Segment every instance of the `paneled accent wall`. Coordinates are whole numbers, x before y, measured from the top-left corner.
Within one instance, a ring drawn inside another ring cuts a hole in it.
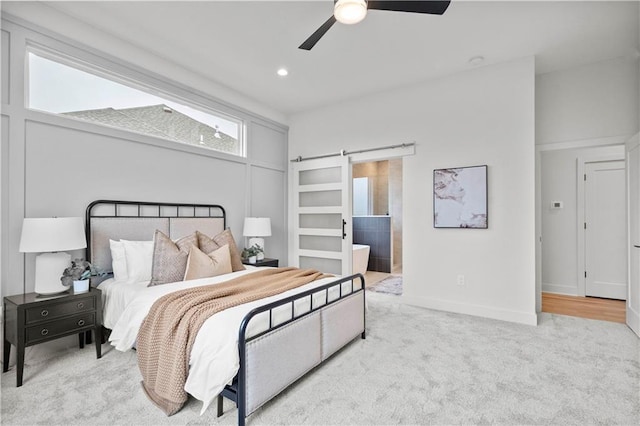
[[[392,263],[392,237],[391,216],[355,216],[353,219],[353,244],[362,244],[370,246],[370,252],[368,266],[367,270],[391,273]]]
[[[166,202],[215,203],[223,205],[227,213],[227,226],[231,228],[240,249],[244,246],[243,221],[245,216],[265,216],[271,218],[273,235],[266,240],[267,256],[280,259],[281,267],[287,263],[287,127],[248,111],[217,100],[210,95],[184,86],[145,69],[135,67],[47,31],[33,31],[28,23],[2,16],[2,60],[1,99],[2,103],[1,192],[1,232],[2,236],[0,297],[33,291],[34,265],[35,254],[18,253],[23,217],[83,216],[87,204],[96,199],[112,199]],[[25,108],[25,55],[28,42],[92,63],[127,71],[129,77],[185,99],[243,120],[246,127],[247,157],[239,157],[70,118],[41,112]],[[75,257],[84,257],[84,250],[70,252]]]

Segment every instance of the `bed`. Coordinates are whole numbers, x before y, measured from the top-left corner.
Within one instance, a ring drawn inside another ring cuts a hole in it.
[[[183,390],[203,403],[202,412],[217,399],[217,415],[222,415],[222,398],[232,399],[238,409],[238,424],[243,425],[247,417],[283,390],[357,337],[365,338],[365,288],[363,275],[358,274],[347,277],[324,278],[274,296],[233,307],[214,315],[205,322],[195,338],[189,361],[189,373]],[[226,211],[219,205],[98,200],[90,204],[86,210],[87,257],[96,266],[110,271],[112,267],[110,240],[148,240],[157,228],[174,240],[195,230],[214,236],[226,229]],[[216,277],[174,282],[148,288],[146,282],[126,283],[109,278],[99,284],[104,296],[104,326],[110,330],[110,341],[118,350],[128,350],[134,346],[140,324],[155,301],[172,292],[222,283],[265,269],[246,266],[247,270],[234,272]]]

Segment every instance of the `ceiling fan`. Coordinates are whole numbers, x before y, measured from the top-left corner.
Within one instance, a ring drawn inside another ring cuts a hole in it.
[[[412,0],[405,1],[395,0],[378,1],[374,0],[334,0],[334,14],[306,40],[298,48],[306,50],[311,50],[320,39],[332,26],[337,21],[346,24],[354,24],[359,22],[364,19],[368,10],[380,10],[419,13],[442,15],[448,8],[450,1],[434,1],[428,0],[424,1]]]

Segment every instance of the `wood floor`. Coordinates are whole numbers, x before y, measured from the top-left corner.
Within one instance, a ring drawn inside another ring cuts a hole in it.
[[[372,271],[367,270],[365,274],[365,287],[369,287],[375,284],[392,275],[402,275],[402,265],[395,265],[391,273]]]
[[[542,311],[545,312],[614,322],[625,323],[626,310],[625,305],[625,301],[587,297],[581,297],[564,295],[542,292]]]

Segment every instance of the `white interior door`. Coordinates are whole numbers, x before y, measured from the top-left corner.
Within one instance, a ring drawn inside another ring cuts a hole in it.
[[[626,310],[626,321],[630,328],[640,337],[640,145],[639,138],[637,137],[633,141],[627,143],[627,191],[629,226],[629,287]]]
[[[351,220],[352,196],[351,167],[347,155],[292,163],[293,187],[293,248],[290,264],[303,268],[313,268],[328,273],[343,275],[350,275],[352,270],[352,224]]]
[[[585,255],[586,277],[585,287],[587,296],[591,296],[625,300],[627,296],[627,228],[626,218],[625,169],[624,161],[605,161],[585,164]]]

